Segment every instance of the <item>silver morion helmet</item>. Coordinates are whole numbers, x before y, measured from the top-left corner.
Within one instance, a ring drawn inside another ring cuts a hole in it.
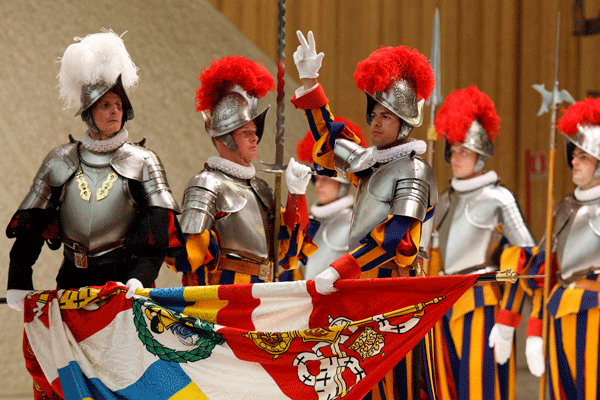
[[[395,79],[391,85],[386,90],[372,93],[365,91],[367,98],[366,118],[369,125],[371,124],[371,114],[376,102],[387,108],[401,119],[413,127],[417,127],[422,125],[424,100],[418,101],[415,91],[411,87],[405,79]]]
[[[494,147],[482,125],[475,119],[466,133],[464,141],[462,145],[466,148],[473,151],[479,155],[485,158],[494,156]],[[445,151],[444,153],[445,161],[449,163],[451,155],[450,149],[452,145],[448,140],[445,140]]]
[[[563,133],[562,134],[565,141],[566,153],[565,151],[568,164],[571,169],[573,168],[572,163],[574,149],[577,147],[589,154],[600,161],[600,126],[586,124],[588,125],[577,125],[577,131],[572,135],[567,135]],[[600,177],[600,162],[599,162],[594,174],[594,178]]]
[[[211,137],[219,137],[230,133],[249,122],[254,121],[257,129],[256,134],[260,143],[264,130],[264,123],[269,107],[265,108],[262,112],[258,113],[258,105],[259,99],[251,96],[238,85],[233,85],[214,107],[211,111],[211,115],[209,118],[203,111],[202,114],[205,120],[205,126],[208,133]]]

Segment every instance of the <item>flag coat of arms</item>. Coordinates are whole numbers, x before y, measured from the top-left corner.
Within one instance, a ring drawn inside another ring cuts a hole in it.
[[[115,284],[71,290],[35,292],[27,297],[25,310],[26,362],[37,386],[52,391],[66,399],[316,399],[360,399],[396,364],[410,351],[452,305],[476,281],[477,275],[460,276],[336,281],[337,292],[327,296],[316,293],[313,281],[137,290],[133,299],[125,299],[126,288]]]

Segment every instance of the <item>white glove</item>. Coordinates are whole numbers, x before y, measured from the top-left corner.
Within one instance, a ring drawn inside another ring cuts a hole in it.
[[[318,71],[321,66],[324,53],[322,52],[318,54],[316,52],[316,47],[313,33],[310,30],[307,35],[308,43],[301,31],[297,30],[297,34],[300,44],[292,55],[301,79],[306,78],[316,78],[319,76]]]
[[[311,169],[307,166],[300,163],[296,162],[294,158],[292,157],[289,162],[288,166],[286,170],[286,182],[288,189],[290,193],[298,195],[302,195],[306,193],[306,188],[311,177]]]
[[[28,293],[32,291],[29,290],[13,289],[7,289],[7,305],[11,308],[17,311],[24,311],[24,300]]]
[[[337,270],[330,266],[325,270],[316,276],[314,280],[315,284],[315,288],[318,293],[322,295],[327,295],[337,291],[337,289],[333,286],[335,281],[341,278]]]
[[[127,281],[125,285],[128,289],[128,291],[126,294],[126,299],[128,299],[132,298],[135,293],[137,289],[142,289],[143,287],[142,282],[135,278],[132,278]]]
[[[491,330],[489,337],[489,347],[495,349],[495,358],[497,363],[501,364],[505,364],[510,357],[512,351],[512,347],[515,328],[498,323],[496,323]]]
[[[528,366],[530,371],[533,375],[540,378],[545,371],[545,363],[543,351],[543,341],[542,337],[538,336],[529,336],[526,340],[526,357]]]

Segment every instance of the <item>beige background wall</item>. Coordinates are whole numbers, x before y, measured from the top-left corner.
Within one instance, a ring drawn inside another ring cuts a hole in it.
[[[75,110],[64,111],[58,97],[56,76],[59,70],[58,59],[74,38],[109,28],[120,34],[126,31],[124,41],[133,60],[139,68],[140,81],[136,91],[129,94],[137,115],[127,126],[132,142],[147,138],[146,145],[158,153],[164,163],[175,197],[181,202],[184,187],[190,177],[199,171],[208,157],[217,154],[204,130],[201,114],[195,112],[194,99],[200,71],[214,59],[237,53],[262,62],[276,78],[276,65],[208,2],[202,1],[150,1],[136,0],[121,2],[101,0],[86,2],[66,0],[30,1],[0,1],[0,53],[4,56],[0,68],[0,224],[3,230],[28,190],[34,175],[47,152],[68,140],[69,133],[79,140],[86,127],[80,118],[74,118]],[[0,395],[30,393],[31,381],[25,369],[21,350],[22,314],[0,305],[0,371]],[[61,258],[61,251],[53,252],[45,248],[34,269],[34,283],[37,289],[52,289]],[[272,106],[267,118],[267,127],[255,166],[261,168],[259,160],[274,162],[274,153],[270,150],[274,141],[276,97],[273,91],[261,103],[261,107]],[[286,160],[294,154],[294,144],[307,130],[304,115],[292,109],[290,102],[286,106]],[[13,242],[1,234],[0,239],[0,297],[5,297],[9,250]],[[180,286],[180,277],[165,267],[159,278],[158,286]],[[285,89],[289,96],[297,86],[288,75]]]

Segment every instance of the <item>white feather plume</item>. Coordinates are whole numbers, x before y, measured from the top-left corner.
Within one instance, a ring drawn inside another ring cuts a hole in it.
[[[126,49],[122,38],[110,30],[103,29],[102,33],[91,34],[83,38],[73,38],[77,42],[68,46],[61,60],[61,68],[58,76],[60,89],[59,96],[64,101],[66,109],[74,107],[79,108],[81,104],[81,90],[84,85],[97,83],[102,81],[111,84],[115,83],[117,78],[121,75],[123,85],[126,90],[134,89],[138,81],[137,69]]]

